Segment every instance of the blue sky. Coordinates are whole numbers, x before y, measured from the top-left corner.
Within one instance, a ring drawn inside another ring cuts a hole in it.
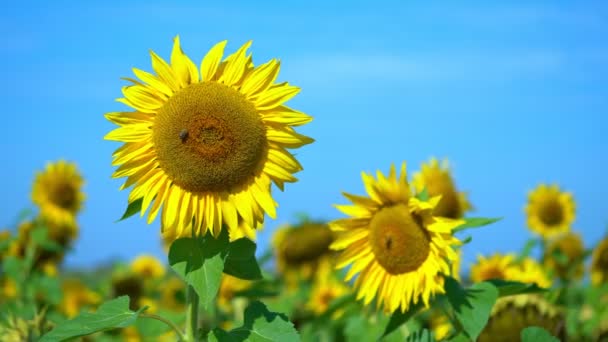
[[[0,6],[0,102],[4,105],[0,146],[2,151],[0,225],[11,225],[19,210],[31,206],[29,196],[34,173],[48,162],[62,158],[77,162],[86,179],[87,206],[79,218],[81,233],[72,254],[67,257],[67,266],[89,266],[117,258],[128,260],[141,253],[152,253],[162,257],[158,221],[149,226],[137,217],[115,224],[125,208],[128,192],[118,190],[122,180],[112,180],[111,153],[120,145],[102,139],[113,127],[102,114],[126,108],[113,100],[120,97],[121,77],[131,77],[131,67],[150,70],[149,48],[168,59],[173,37],[179,33],[184,51],[198,62],[214,43],[228,38],[230,52],[251,38],[255,64],[279,57],[283,63],[279,78],[303,88],[290,105],[313,116],[315,121],[299,130],[317,140],[296,152],[305,169],[299,174],[300,182],[272,191],[279,204],[277,220],[268,220],[258,239],[263,250],[274,229],[303,212],[317,219],[334,219],[342,216],[331,204],[345,203],[340,191],[363,194],[360,171],[388,170],[390,163],[407,161],[411,173],[432,156],[450,158],[459,188],[468,191],[478,216],[505,216],[504,221],[473,233],[473,242],[465,248],[465,262],[471,262],[478,253],[519,250],[529,237],[523,212],[527,192],[541,182],[556,182],[574,194],[578,208],[574,229],[582,233],[588,246],[601,238],[608,224],[607,130],[608,88],[608,5],[599,2],[533,1],[498,2],[338,2],[310,1],[300,4],[281,2],[202,3],[118,2],[26,2],[3,2]]]

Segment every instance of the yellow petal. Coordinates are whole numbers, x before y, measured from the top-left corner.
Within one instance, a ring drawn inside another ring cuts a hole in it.
[[[155,89],[168,97],[172,96],[174,92],[167,85],[167,84],[160,80],[154,75],[145,71],[135,68],[132,69],[136,76],[151,87]]]
[[[247,64],[246,51],[251,46],[252,41],[248,41],[233,55],[227,60],[228,63],[225,68],[222,76],[219,81],[230,86],[237,84],[242,78],[246,68]]]
[[[223,54],[227,41],[225,40],[218,43],[212,47],[203,59],[201,63],[201,76],[203,81],[209,81],[213,79],[223,56]]]
[[[259,110],[265,110],[277,107],[290,99],[297,94],[300,90],[300,88],[283,83],[278,85],[273,86],[259,95],[255,102],[256,108]]]
[[[241,87],[241,92],[247,95],[248,98],[253,98],[261,92],[265,91],[276,79],[278,75],[280,67],[280,62],[274,59],[273,59],[268,62],[259,66],[246,76]]]
[[[152,65],[154,70],[160,78],[162,80],[174,91],[176,91],[180,89],[178,81],[176,76],[170,66],[161,58],[152,51],[150,53],[152,60]]]

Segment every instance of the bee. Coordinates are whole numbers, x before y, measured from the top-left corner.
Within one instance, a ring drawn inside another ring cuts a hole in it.
[[[179,132],[179,137],[183,144],[184,141],[185,142],[188,137],[188,131],[186,129],[182,129],[180,133]]]

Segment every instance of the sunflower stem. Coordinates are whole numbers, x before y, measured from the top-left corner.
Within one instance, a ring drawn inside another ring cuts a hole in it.
[[[195,336],[198,330],[198,318],[199,302],[199,298],[196,292],[192,286],[188,285],[186,297],[187,302],[186,325],[186,342],[192,342],[196,341]]]
[[[186,338],[184,334],[179,327],[178,327],[171,321],[159,315],[142,313],[138,317],[153,319],[157,320],[166,324],[170,327],[175,331],[179,338],[179,341],[186,341]]]

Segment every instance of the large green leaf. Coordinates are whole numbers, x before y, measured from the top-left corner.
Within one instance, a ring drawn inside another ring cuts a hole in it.
[[[52,341],[62,341],[73,338],[88,335],[97,332],[117,328],[123,328],[134,324],[138,316],[143,310],[143,308],[136,312],[129,310],[129,298],[126,296],[122,296],[102,304],[95,313],[84,312],[75,318],[67,321],[63,322],[41,338],[39,342]]]
[[[476,340],[488,321],[492,308],[498,297],[499,293],[497,289],[492,283],[486,282],[477,283],[469,288],[465,289],[454,279],[450,277],[446,277],[445,286],[446,293],[448,300],[454,311],[456,319],[461,326],[464,333],[472,340]]]
[[[399,309],[394,312],[391,316],[389,322],[386,327],[382,336],[386,336],[388,335],[410,319],[421,309],[424,307],[423,303],[419,301],[417,304],[413,304],[406,312],[403,312]]]
[[[260,342],[283,341],[300,341],[300,336],[295,328],[285,315],[269,311],[263,303],[256,301],[250,304],[245,311],[244,316],[244,325],[228,332],[218,328],[213,329],[209,337],[209,341],[230,342],[239,342],[243,341]]]
[[[226,253],[229,244],[227,230],[223,229],[220,235],[216,240],[209,232],[204,237],[190,238],[181,238],[173,242],[170,248],[169,257],[169,263],[174,270],[190,285],[194,288],[199,297],[204,309],[208,310],[211,306],[219,290],[220,283],[224,265],[223,253]]]
[[[140,212],[142,207],[143,197],[142,197],[128,204],[128,206],[125,211],[125,212],[122,216],[118,221],[118,222],[126,219]]]
[[[228,248],[228,252],[225,258],[224,265],[224,273],[234,276],[241,279],[252,280],[262,279],[262,276],[260,268],[255,257],[256,245],[255,243],[247,238],[242,238],[230,243]]]
[[[477,217],[473,217],[471,218],[464,218],[465,222],[465,223],[455,228],[454,231],[455,232],[461,231],[466,229],[482,227],[496,222],[502,219],[503,218],[487,218]]]
[[[547,331],[540,327],[533,326],[525,328],[521,332],[521,342],[559,342],[559,339],[553,336]]]
[[[408,342],[434,342],[435,340],[432,332],[427,329],[424,329],[413,333],[407,337],[405,341]]]
[[[499,297],[511,296],[512,295],[534,293],[540,293],[548,291],[542,288],[535,284],[530,284],[512,281],[496,279],[485,281],[490,283],[498,289],[499,293]]]

